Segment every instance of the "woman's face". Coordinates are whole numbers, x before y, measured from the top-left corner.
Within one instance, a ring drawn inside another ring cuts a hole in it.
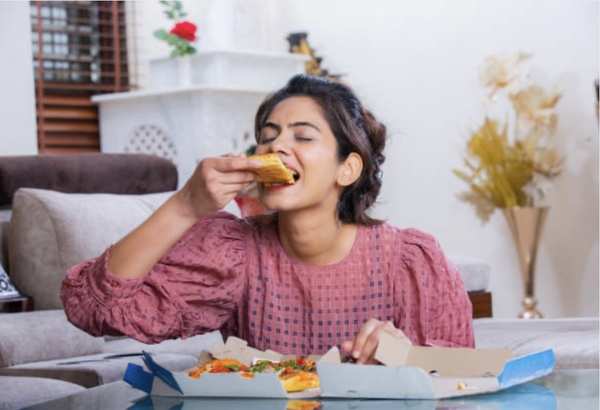
[[[260,132],[256,153],[263,154],[272,152],[277,153],[285,165],[297,174],[297,179],[294,185],[275,185],[271,187],[259,186],[260,199],[268,209],[280,211],[290,211],[330,205],[335,209],[341,188],[338,182],[340,164],[337,154],[337,142],[318,104],[311,97],[297,96],[285,99],[274,108]]]

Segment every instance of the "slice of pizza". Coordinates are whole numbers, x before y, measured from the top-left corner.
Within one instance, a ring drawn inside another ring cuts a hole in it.
[[[198,366],[188,371],[188,375],[192,378],[197,379],[204,373],[232,373],[241,372],[245,373],[249,372],[249,367],[244,364],[238,360],[234,359],[215,359],[210,361],[203,365]]]
[[[286,392],[291,393],[301,392],[306,390],[320,387],[319,377],[318,377],[317,373],[300,370],[293,370],[289,371],[284,371],[278,376]]]
[[[308,400],[289,400],[286,406],[286,410],[317,410],[322,408],[320,401]]]
[[[194,379],[198,379],[205,373],[239,373],[243,378],[250,379],[257,373],[276,373],[286,392],[291,393],[301,392],[310,389],[317,388],[320,386],[318,374],[316,372],[316,363],[312,360],[299,357],[295,359],[287,360],[279,362],[267,360],[258,360],[251,366],[247,366],[238,360],[234,359],[215,359],[194,368],[188,371],[188,375]]]
[[[295,184],[294,172],[286,167],[276,153],[269,153],[271,154],[255,155],[248,157],[250,159],[257,160],[261,162],[263,166],[257,170],[253,171],[257,174],[257,181],[266,184]]]

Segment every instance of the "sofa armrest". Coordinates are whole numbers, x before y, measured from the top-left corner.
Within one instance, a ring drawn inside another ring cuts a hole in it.
[[[78,329],[69,322],[62,310],[51,310],[20,313],[0,314],[0,368],[33,362],[93,354],[101,352],[105,343],[102,337],[94,337]]]
[[[16,377],[2,376],[0,379],[0,391],[2,394],[0,402],[0,409],[4,410],[15,409],[21,409],[59,399],[85,391],[83,387],[73,384],[51,379],[34,377]]]
[[[515,356],[523,355],[547,349],[552,348],[556,356],[556,369],[599,369],[599,318],[593,318],[572,318],[527,320],[519,319],[479,319],[474,321],[474,331],[477,348],[510,348]]]
[[[87,388],[91,388],[103,384],[100,375],[92,369],[71,369],[58,367],[40,368],[20,368],[4,368],[0,369],[0,377],[31,377],[47,379],[52,379],[74,384]]]
[[[144,367],[143,359],[139,356],[115,358],[106,358],[107,354],[94,355],[57,360],[44,361],[26,364],[0,369],[0,376],[20,376],[50,378],[80,385],[84,387],[90,387],[122,380],[129,363],[133,363]],[[196,365],[198,361],[197,357],[188,354],[168,353],[152,353],[155,360],[162,366],[172,371],[183,371],[191,368]]]

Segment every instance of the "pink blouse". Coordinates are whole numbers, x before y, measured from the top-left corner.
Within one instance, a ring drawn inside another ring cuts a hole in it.
[[[289,257],[282,248],[275,223],[262,223],[257,219],[239,219],[232,215],[221,212],[198,221],[144,278],[124,280],[116,277],[107,268],[110,248],[100,256],[72,267],[62,285],[61,297],[69,320],[78,327],[94,335],[126,335],[147,343],[156,343],[166,339],[191,336],[218,329],[226,335],[237,335],[259,349],[270,349],[287,354],[318,354],[355,336],[364,322],[371,318],[391,321],[417,345],[474,346],[471,305],[457,270],[447,261],[434,237],[413,229],[398,229],[387,224],[368,227],[360,226],[351,253],[340,262],[326,266],[309,265]]]

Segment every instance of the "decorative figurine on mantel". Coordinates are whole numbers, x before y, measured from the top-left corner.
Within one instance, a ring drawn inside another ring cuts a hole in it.
[[[564,158],[559,155],[555,140],[558,118],[555,108],[561,97],[560,93],[546,90],[537,84],[533,84],[521,72],[522,65],[531,57],[527,54],[519,53],[506,56],[492,56],[486,59],[481,75],[481,81],[488,90],[489,110],[498,109],[497,96],[504,96],[513,110],[512,117],[503,112],[504,122],[486,116],[481,126],[473,133],[468,141],[463,170],[455,169],[454,174],[469,185],[469,190],[458,195],[460,199],[473,205],[478,216],[483,222],[487,222],[496,208],[502,209],[511,231],[519,257],[525,289],[521,318],[542,318],[534,293],[535,261],[543,227],[548,212],[547,195],[551,181],[561,173]]]
[[[310,60],[305,63],[306,74],[322,77],[326,77],[332,79],[337,80],[342,77],[342,74],[331,74],[328,70],[321,67],[321,63],[323,58],[316,55],[314,50],[308,42],[308,33],[304,32],[298,32],[294,33],[290,33],[287,38],[286,38],[289,44],[289,52],[297,54],[301,54],[309,56]]]

